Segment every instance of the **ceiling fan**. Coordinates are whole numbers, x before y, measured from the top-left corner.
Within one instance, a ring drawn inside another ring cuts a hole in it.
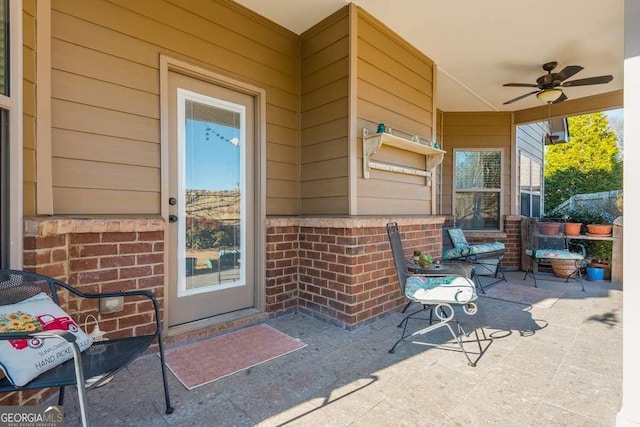
[[[613,79],[613,75],[605,75],[567,81],[564,81],[584,69],[582,66],[574,65],[567,66],[559,72],[555,73],[551,72],[557,67],[557,62],[554,61],[543,64],[542,68],[548,73],[541,76],[537,79],[535,84],[523,83],[511,83],[503,84],[504,87],[529,87],[538,89],[502,103],[505,105],[515,102],[531,95],[535,94],[538,99],[546,103],[557,103],[562,102],[568,99],[561,88],[579,86],[602,84],[608,83]]]

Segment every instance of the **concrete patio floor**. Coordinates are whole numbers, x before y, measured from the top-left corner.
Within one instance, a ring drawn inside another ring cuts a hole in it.
[[[456,317],[469,330],[475,329],[493,339],[475,368],[470,367],[461,353],[402,343],[393,355],[387,351],[399,337],[401,330],[396,327],[403,315],[395,313],[354,331],[347,331],[301,314],[292,314],[269,320],[268,324],[308,344],[306,348],[189,391],[170,373],[170,389],[175,412],[165,416],[158,357],[151,355],[138,359],[108,385],[88,393],[90,425],[99,426],[272,426],[289,425],[312,426],[488,426],[612,426],[621,404],[622,362],[622,289],[608,282],[585,282],[586,292],[581,292],[578,284],[552,279],[541,282],[540,288],[562,290],[564,295],[549,309],[488,298],[479,298],[479,313],[473,317],[457,312]],[[78,409],[75,391],[69,390],[65,409],[66,425],[78,425]],[[510,283],[532,285],[532,279],[522,282],[522,272],[507,273]],[[433,335],[432,340],[445,340],[442,330]]]

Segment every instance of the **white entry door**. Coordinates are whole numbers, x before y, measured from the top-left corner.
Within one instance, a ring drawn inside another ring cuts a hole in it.
[[[174,72],[169,72],[169,201],[168,253],[170,259],[167,272],[170,285],[168,323],[173,326],[253,307],[255,290],[252,262],[254,258],[252,239],[254,232],[254,97]]]

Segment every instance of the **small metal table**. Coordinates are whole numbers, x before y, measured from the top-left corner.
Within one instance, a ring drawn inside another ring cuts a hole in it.
[[[425,268],[414,262],[409,262],[407,265],[409,272],[431,277],[444,277],[454,275],[462,276],[468,278],[472,278],[473,272],[473,265],[469,263],[458,261],[443,261],[440,265],[432,264],[428,267]]]

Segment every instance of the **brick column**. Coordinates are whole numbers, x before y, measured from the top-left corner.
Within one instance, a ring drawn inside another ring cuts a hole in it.
[[[504,229],[507,235],[505,242],[506,249],[504,258],[503,259],[503,267],[508,270],[522,270],[521,261],[521,222],[523,217],[518,215],[512,216],[508,215],[504,217]]]

